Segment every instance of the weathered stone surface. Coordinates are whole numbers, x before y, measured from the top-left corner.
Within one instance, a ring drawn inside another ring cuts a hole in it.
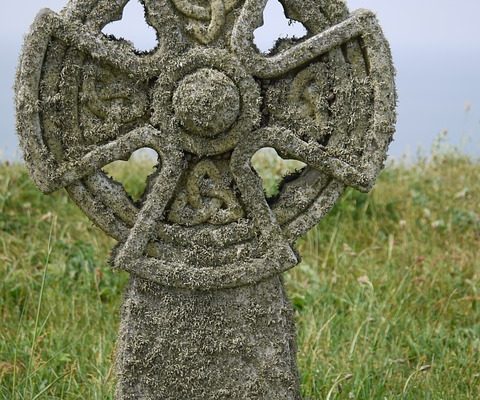
[[[126,294],[119,344],[119,366],[120,376],[117,397],[123,399],[160,399],[164,400],[189,399],[195,400],[212,399],[258,399],[293,400],[299,399],[299,381],[295,364],[295,331],[291,307],[286,298],[280,278],[276,276],[258,284],[214,291],[191,291],[187,289],[170,288],[137,278],[132,278]]]
[[[260,25],[267,0],[143,0],[147,22],[158,32],[159,46],[149,53],[138,53],[131,43],[103,35],[101,31],[107,23],[119,19],[128,0],[72,0],[59,15],[45,9],[39,14],[26,39],[17,79],[17,126],[26,162],[35,182],[44,193],[64,188],[94,223],[119,242],[112,255],[112,267],[129,271],[133,276],[125,298],[118,358],[118,399],[299,399],[292,318],[279,275],[299,262],[292,245],[298,237],[317,223],[331,208],[347,186],[369,191],[382,167],[393,133],[395,118],[394,72],[388,45],[372,12],[361,10],[350,14],[342,0],[282,0],[287,16],[303,23],[309,32],[304,39],[280,39],[269,54],[260,54],[253,44],[253,33]],[[101,168],[113,161],[128,159],[133,152],[148,146],[159,154],[159,166],[149,180],[143,199],[135,203],[120,184],[106,175]],[[305,162],[306,168],[285,179],[276,198],[267,198],[251,162],[252,155],[264,147],[272,147],[283,157]]]

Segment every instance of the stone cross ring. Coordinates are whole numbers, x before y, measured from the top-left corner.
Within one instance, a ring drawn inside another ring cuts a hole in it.
[[[287,15],[303,23],[309,32],[305,38],[280,40],[270,54],[259,53],[253,42],[254,30],[261,25],[266,0],[214,0],[207,2],[180,0],[144,0],[147,21],[156,31],[160,43],[154,51],[139,55],[130,43],[101,35],[104,26],[120,17],[127,0],[73,0],[60,15],[47,10],[40,13],[26,42],[17,84],[19,130],[26,160],[37,185],[46,193],[63,187],[94,223],[121,243],[115,253],[114,266],[167,286],[206,290],[254,283],[292,267],[298,260],[290,245],[325,215],[348,185],[368,191],[380,170],[393,132],[395,97],[392,66],[387,44],[372,12],[361,10],[349,15],[342,1],[283,1]],[[150,147],[158,153],[161,162],[140,204],[134,203],[119,184],[108,178],[100,168],[116,160],[127,160],[136,149]],[[259,178],[249,163],[256,150],[271,146],[283,157],[299,160],[307,165],[299,174],[285,181],[275,199],[266,199]]]
[[[158,46],[150,52],[138,52],[130,42],[102,34],[104,26],[121,18],[127,0],[71,0],[61,13],[41,10],[27,36],[16,82],[17,126],[27,166],[38,188],[47,193],[64,188],[92,222],[119,242],[112,254],[112,267],[132,273],[125,300],[117,359],[118,380],[117,399],[207,400],[228,399],[290,400],[299,398],[293,320],[279,275],[300,262],[293,243],[325,216],[348,186],[368,192],[382,169],[394,130],[396,99],[393,68],[389,46],[373,13],[362,9],[350,14],[343,0],[280,0],[287,17],[301,22],[308,32],[304,38],[280,38],[269,53],[261,53],[254,44],[254,31],[262,25],[266,0],[142,0],[147,23],[157,32]],[[158,155],[158,164],[140,201],[133,200],[122,186],[101,169],[116,160],[127,160],[140,148],[152,148]],[[284,178],[275,197],[265,195],[261,179],[252,166],[252,157],[262,148],[273,148],[282,158],[298,160],[306,166]]]

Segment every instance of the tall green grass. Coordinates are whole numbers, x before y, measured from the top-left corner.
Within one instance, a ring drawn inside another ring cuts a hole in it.
[[[383,172],[375,189],[369,195],[348,190],[334,210],[298,243],[304,261],[286,276],[287,287],[295,308],[298,327],[299,363],[305,399],[414,399],[455,400],[480,398],[480,164],[460,155],[450,153],[411,165],[391,165]],[[1,164],[0,169],[0,398],[9,400],[56,399],[111,399],[114,385],[112,366],[122,290],[128,278],[127,274],[111,272],[105,263],[113,242],[95,228],[69,200],[63,191],[45,197],[35,189],[22,166]],[[137,174],[129,167],[128,190],[141,193]],[[121,178],[127,168],[114,166],[110,172]],[[266,171],[264,177],[273,186],[277,180]]]

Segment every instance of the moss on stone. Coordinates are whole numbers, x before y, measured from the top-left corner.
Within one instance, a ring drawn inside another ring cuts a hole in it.
[[[309,33],[304,40],[280,40],[268,55],[259,53],[253,43],[254,30],[259,27],[267,0],[211,0],[192,3],[184,0],[143,0],[147,21],[156,29],[160,46],[148,53],[138,53],[131,43],[102,35],[101,30],[108,23],[120,18],[126,0],[72,0],[60,15],[44,9],[37,17],[25,42],[16,84],[17,127],[29,172],[40,189],[47,193],[65,187],[74,201],[105,232],[120,242],[112,254],[112,267],[132,272],[131,285],[126,293],[118,351],[118,399],[262,399],[266,400],[299,399],[298,376],[295,364],[294,329],[290,310],[279,275],[299,262],[292,244],[329,211],[347,186],[369,191],[383,165],[395,122],[394,72],[388,46],[373,13],[363,10],[350,14],[342,0],[282,0],[287,16],[304,23]],[[105,175],[101,168],[116,160],[127,160],[136,149],[152,147],[161,159],[140,202],[134,202],[121,185]],[[307,166],[282,184],[278,195],[267,202],[261,181],[251,165],[251,157],[262,147],[274,147],[280,156],[301,161]]]

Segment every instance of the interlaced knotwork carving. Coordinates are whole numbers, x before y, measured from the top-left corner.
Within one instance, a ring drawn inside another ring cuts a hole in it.
[[[221,32],[225,24],[226,15],[230,13],[240,0],[205,0],[200,3],[208,3],[203,5],[196,4],[191,0],[172,0],[178,10],[185,16],[191,20],[191,24],[187,28],[200,43],[207,44],[215,40]]]
[[[80,119],[86,141],[93,144],[103,140],[113,139],[118,135],[120,127],[130,124],[146,116],[148,109],[148,92],[146,84],[139,84],[129,77],[110,68],[106,68],[92,62],[83,64],[83,83],[80,93],[80,104],[84,106],[80,115]]]
[[[101,68],[92,63],[84,65],[83,86],[81,96],[81,101],[85,104],[89,111],[102,120],[107,120],[119,123],[127,123],[141,117],[145,114],[148,100],[146,88],[135,84],[134,80],[124,76],[109,69]]]
[[[212,160],[204,160],[195,165],[192,170],[187,172],[187,178],[185,184],[185,189],[180,192],[172,205],[169,215],[169,221],[187,226],[193,226],[205,223],[210,223],[216,225],[222,225],[237,221],[245,214],[233,190],[233,178],[229,175],[228,161],[217,162],[217,166]]]
[[[328,63],[320,61],[309,66],[290,79],[285,79],[270,86],[267,92],[267,100],[272,120],[279,124],[294,127],[299,136],[308,139],[312,139],[326,145],[334,130],[334,125],[332,121],[332,112],[331,107],[335,99],[331,82],[328,76]],[[282,105],[284,98],[288,99],[288,108]]]

